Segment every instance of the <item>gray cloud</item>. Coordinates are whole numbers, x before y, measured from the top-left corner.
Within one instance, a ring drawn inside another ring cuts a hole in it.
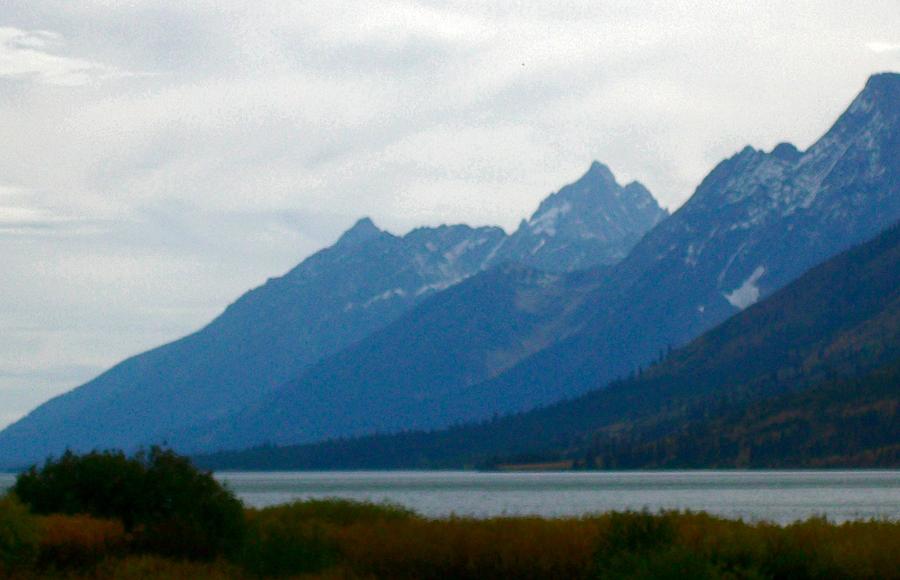
[[[84,85],[95,79],[126,75],[125,73],[99,63],[53,53],[64,46],[64,39],[59,33],[45,30],[25,30],[3,25],[0,29],[0,77],[23,78],[33,78],[39,82],[51,85],[70,86]]]
[[[60,366],[95,369],[195,329],[248,288],[282,272],[327,243],[364,213],[398,234],[418,225],[460,221],[514,227],[546,194],[580,175],[595,157],[609,164],[621,180],[641,179],[668,207],[676,208],[715,162],[749,144],[767,148],[787,139],[804,148],[823,132],[873,71],[899,69],[893,0],[869,2],[864,10],[835,1],[813,3],[627,2],[439,2],[337,0],[333,2],[135,1],[6,0],[0,10],[0,284],[1,371],[27,367],[30,376],[6,377],[0,385],[0,408],[10,404],[21,411],[87,377],[58,381],[49,370]],[[3,393],[43,384],[31,399]]]

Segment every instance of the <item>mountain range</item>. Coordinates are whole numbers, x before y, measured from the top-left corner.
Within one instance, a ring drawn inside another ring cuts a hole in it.
[[[777,291],[817,264],[881,232],[900,218],[900,74],[875,74],[830,130],[805,152],[784,143],[767,152],[748,147],[716,166],[681,208],[668,218],[641,184],[618,185],[607,167],[595,162],[584,177],[549,198],[509,237],[497,228],[444,227],[419,229],[400,238],[379,230],[368,219],[358,223],[332,247],[314,255],[286,275],[248,293],[200,332],[122,363],[91,382],[46,404],[0,434],[0,465],[31,461],[66,448],[133,447],[165,439],[188,451],[246,447],[267,442],[286,444],[414,428],[429,429],[527,410],[595,390],[646,365]]]
[[[65,449],[89,449],[99,446],[131,449],[150,442],[175,441],[194,428],[202,430],[266,399],[265,395],[321,359],[337,353],[381,329],[426,300],[480,272],[495,268],[502,272],[509,264],[552,263],[556,271],[568,271],[586,263],[607,265],[624,254],[651,227],[668,214],[639,182],[619,186],[609,169],[596,161],[582,178],[549,197],[526,223],[510,236],[498,227],[445,226],[416,229],[401,237],[379,229],[368,217],[360,220],[332,246],[311,256],[292,270],[243,295],[210,324],[194,334],[126,360],[87,383],[44,404],[0,434],[0,464],[37,460]],[[521,281],[527,287],[540,277],[509,271],[511,282]],[[519,358],[544,345],[516,347]],[[489,274],[485,280],[500,280],[505,274]],[[589,224],[578,216],[593,215]],[[502,293],[500,286],[488,292]]]
[[[334,357],[329,357],[267,395],[261,402],[217,424],[202,427],[175,440],[187,449],[239,448],[264,443],[288,444],[402,429],[430,429],[534,408],[598,388],[658,358],[660,353],[684,344],[794,279],[818,263],[876,234],[900,219],[900,121],[900,75],[874,76],[832,128],[805,153],[781,144],[768,153],[747,147],[715,168],[681,209],[649,231],[625,258],[613,266],[545,279],[516,305],[520,313],[526,303],[539,322],[492,343],[471,339],[466,331],[453,338],[443,334],[447,326],[418,324],[417,318],[476,320],[480,327],[498,327],[511,322],[516,312],[476,296],[467,299],[481,318],[452,306],[436,316],[443,303],[435,297],[385,329]],[[453,375],[445,382],[432,368],[453,368]],[[504,363],[492,377],[489,372],[498,352]],[[421,345],[438,336],[434,350],[422,352]],[[411,370],[398,361],[413,361]]]
[[[266,446],[199,457],[199,463],[214,469],[348,469],[496,467],[505,464],[551,463],[610,468],[860,466],[897,465],[900,453],[900,227],[900,223],[870,241],[825,262],[766,299],[740,313],[637,375],[572,399],[524,413],[435,432],[415,432],[337,440],[303,446]]]
[[[657,357],[660,352],[685,343],[781,287],[823,260],[874,236],[900,219],[900,74],[882,74],[871,77],[865,87],[827,133],[803,153],[788,145],[780,145],[768,153],[749,148],[720,163],[701,183],[691,198],[675,213],[648,233],[624,260],[611,269],[602,285],[583,301],[577,316],[583,323],[581,330],[555,343],[491,381],[478,386],[459,399],[463,406],[476,399],[501,412],[512,412],[585,392],[625,375]]]

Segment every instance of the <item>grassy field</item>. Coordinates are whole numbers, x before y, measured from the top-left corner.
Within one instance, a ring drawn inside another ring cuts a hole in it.
[[[335,500],[308,501],[245,512],[246,529],[241,548],[212,560],[185,560],[148,553],[117,520],[77,515],[33,515],[11,496],[0,501],[0,576],[15,578],[249,578],[272,577],[335,578],[733,578],[900,578],[900,523],[872,521],[835,524],[819,518],[784,526],[728,520],[701,513],[609,513],[576,518],[547,519],[530,517],[427,519],[400,507]]]

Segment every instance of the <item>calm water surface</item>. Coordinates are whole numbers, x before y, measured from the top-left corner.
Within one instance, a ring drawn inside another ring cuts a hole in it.
[[[249,505],[261,507],[307,498],[335,497],[400,503],[428,516],[445,516],[451,514],[479,516],[533,514],[548,516],[573,515],[624,509],[681,509],[702,510],[728,517],[785,523],[815,515],[824,515],[835,521],[875,517],[900,520],[900,471],[752,471],[520,473],[420,472],[328,472],[216,473],[217,478],[225,482]],[[12,484],[14,476],[0,474],[0,490]]]
[[[486,516],[505,514],[534,514],[546,516],[574,515],[623,509],[681,509],[702,510],[729,517],[785,523],[815,515],[824,515],[836,521],[874,517],[900,519],[900,471],[690,471],[686,472],[595,472],[533,473],[429,472],[308,472],[286,473],[218,473],[217,477],[228,484],[248,504],[261,507],[303,498],[340,497],[363,500],[396,502],[429,516],[463,515]]]

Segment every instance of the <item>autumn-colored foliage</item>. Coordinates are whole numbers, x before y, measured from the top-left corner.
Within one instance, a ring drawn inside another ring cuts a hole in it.
[[[39,518],[40,536],[40,563],[53,567],[70,568],[82,568],[95,564],[106,557],[123,554],[128,543],[123,524],[119,520],[100,519],[85,515],[74,515],[54,514]]]
[[[405,521],[414,517],[414,513],[399,506],[384,504],[379,505],[335,499],[299,502],[257,510],[247,510],[247,516],[249,527],[241,562],[247,570],[261,576],[279,576],[322,571],[339,563],[343,559],[338,540],[340,530],[353,525],[369,526],[384,522]]]
[[[352,524],[338,533],[340,550],[356,570],[380,577],[414,578],[584,578],[591,569],[598,534],[597,522],[588,519],[548,520],[537,518],[496,518],[485,520],[458,518],[443,520],[416,519]]]
[[[680,512],[649,513],[643,512],[608,513],[578,518],[501,517],[484,519],[466,518],[427,519],[395,507],[353,503],[342,500],[319,500],[248,512],[248,517],[262,534],[264,550],[257,550],[255,568],[245,561],[244,569],[256,574],[276,576],[329,571],[339,577],[416,578],[674,578],[900,578],[900,522],[874,521],[834,524],[818,517],[787,526],[731,520],[702,513]]]
[[[786,526],[730,520],[703,513],[679,512],[630,512],[601,514],[577,518],[502,517],[483,519],[453,517],[441,519],[424,518],[400,507],[335,500],[316,500],[244,512],[249,530],[242,550],[211,562],[173,559],[142,553],[140,544],[132,543],[120,522],[89,517],[55,515],[38,518],[40,559],[20,559],[19,577],[30,577],[23,565],[44,574],[51,572],[67,578],[256,578],[266,577],[427,579],[432,578],[578,578],[777,579],[850,578],[883,579],[900,578],[900,522],[864,521],[835,524],[818,517]],[[17,518],[29,517],[26,512],[18,511]],[[11,512],[0,512],[0,522]]]

